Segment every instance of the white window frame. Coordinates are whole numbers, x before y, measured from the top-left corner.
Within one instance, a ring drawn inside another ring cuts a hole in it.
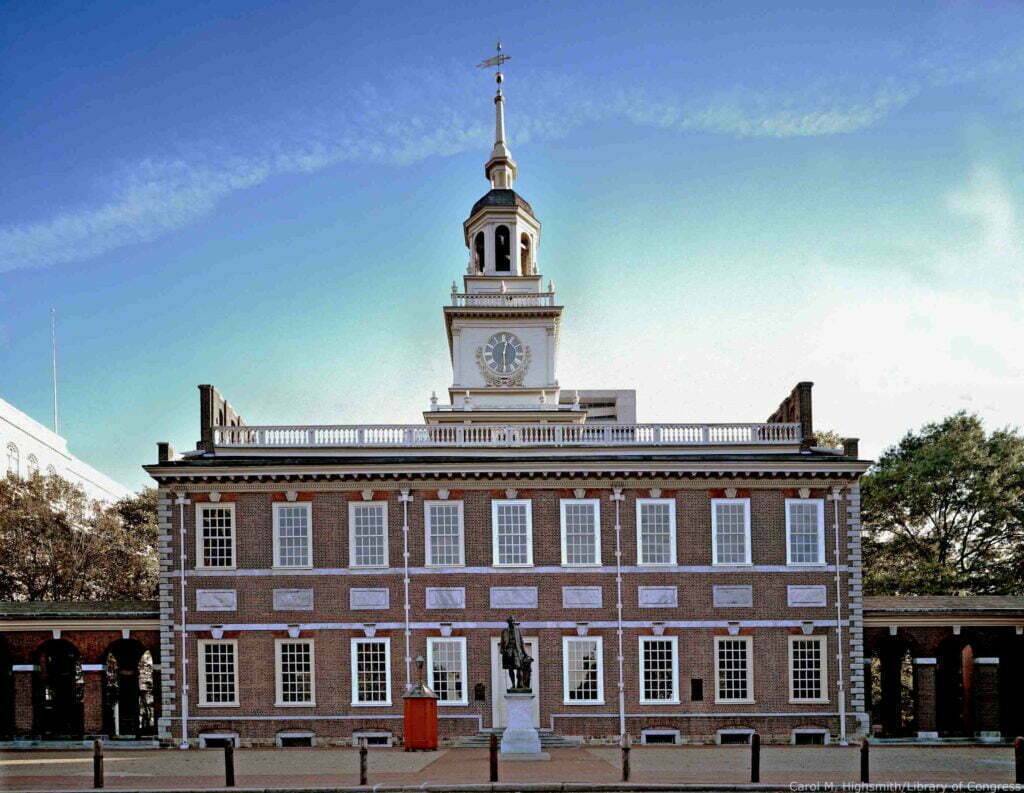
[[[604,675],[604,663],[603,636],[563,636],[562,645],[563,691],[563,704],[569,706],[578,706],[601,705],[605,704]],[[570,644],[576,642],[587,642],[596,643],[597,675],[597,698],[592,700],[573,700],[569,698],[569,678],[568,649]]]
[[[825,548],[825,532],[824,499],[816,499],[786,498],[785,504],[786,545],[787,557],[787,564],[792,566],[819,567],[826,565]],[[818,524],[818,550],[819,562],[797,562],[792,560],[791,525],[790,504],[804,504],[806,503],[815,504],[817,508]]]
[[[313,567],[313,537],[312,506],[311,502],[275,502],[272,507],[273,513],[273,567],[281,569],[309,569]],[[304,508],[306,513],[307,529],[306,547],[308,563],[302,565],[282,564],[280,558],[280,526],[279,522],[280,510],[285,508]]]
[[[654,567],[675,566],[677,562],[677,535],[676,504],[675,499],[667,498],[637,498],[635,510],[636,520],[637,566]],[[642,505],[653,505],[655,504],[665,504],[669,505],[670,529],[670,562],[645,562],[642,557]]]
[[[560,499],[560,525],[561,563],[563,567],[579,568],[584,567],[601,567],[601,524],[600,499]],[[593,551],[595,561],[586,563],[570,563],[567,558],[566,511],[567,506],[573,504],[588,504],[593,506],[594,518],[594,544]]]
[[[494,567],[519,568],[533,566],[533,538],[532,503],[531,499],[493,499],[491,503],[492,519],[492,562]],[[500,505],[514,505],[526,505],[526,551],[527,561],[523,563],[503,563],[499,561],[498,524],[498,509]]]
[[[313,639],[292,638],[282,639],[275,639],[275,707],[314,707],[316,703],[316,671],[315,648]],[[310,700],[302,702],[287,702],[283,700],[283,673],[281,657],[281,647],[285,644],[306,644],[309,648],[311,678],[310,679]]]
[[[349,501],[348,520],[349,560],[349,567],[357,569],[386,569],[389,565],[389,526],[388,501]],[[383,530],[383,563],[374,565],[356,564],[355,539],[355,513],[357,509],[369,507],[383,510],[382,522]]]
[[[437,702],[438,706],[465,706],[469,705],[468,692],[468,674],[467,641],[466,637],[427,637],[427,673],[426,677],[428,685],[433,686],[433,667],[434,645],[440,642],[453,642],[461,645],[461,658],[460,673],[462,681],[463,698],[456,700],[442,700],[438,698]]]
[[[738,567],[752,565],[751,514],[751,504],[749,498],[713,498],[711,502],[712,546],[712,565],[719,566]],[[744,505],[745,537],[745,562],[719,562],[718,556],[717,534],[718,530],[717,505],[721,503],[730,504],[740,503]]]
[[[715,704],[749,704],[755,702],[754,693],[754,673],[753,669],[754,661],[752,642],[752,637],[746,636],[715,636],[714,641],[714,687]],[[720,667],[719,656],[721,643],[727,641],[731,642],[740,641],[745,642],[747,649],[746,655],[747,659],[747,698],[742,699],[736,698],[722,698],[720,684]]]
[[[464,512],[464,502],[460,500],[431,500],[424,502],[425,560],[425,566],[442,568],[451,567],[465,567],[465,535]],[[431,535],[431,507],[438,505],[457,505],[458,509],[459,537],[459,562],[454,564],[436,564],[431,561],[432,552]]]
[[[199,692],[199,699],[198,706],[211,708],[226,707],[239,707],[239,660],[238,641],[234,639],[200,639],[197,643],[197,657]],[[234,668],[234,700],[230,702],[209,702],[207,698],[205,652],[205,647],[212,644],[217,645],[227,644],[233,646]]]
[[[679,686],[680,670],[680,664],[678,642],[678,636],[669,636],[643,635],[638,637],[639,702],[643,704],[660,705],[672,705],[680,703],[680,690]],[[667,641],[672,645],[673,659],[673,695],[671,699],[649,699],[644,696],[644,679],[645,675],[644,650],[644,645],[654,641]]]
[[[352,637],[350,648],[351,686],[351,705],[357,707],[390,707],[392,703],[392,674],[390,637]],[[357,647],[362,644],[369,644],[371,643],[383,643],[385,648],[386,701],[363,702],[358,700],[358,680],[357,657]]]
[[[238,535],[237,514],[234,502],[203,502],[196,505],[195,513],[196,569],[225,570],[237,570],[237,543]],[[231,545],[232,563],[228,565],[206,565],[205,556],[203,540],[203,514],[212,509],[228,509],[231,515]]]
[[[827,639],[826,635],[794,635],[788,637],[789,702],[793,704],[804,704],[829,703],[828,676],[828,667],[829,659],[828,654]],[[794,646],[798,641],[815,642],[819,645],[821,676],[821,683],[820,688],[823,696],[815,698],[794,698]]]

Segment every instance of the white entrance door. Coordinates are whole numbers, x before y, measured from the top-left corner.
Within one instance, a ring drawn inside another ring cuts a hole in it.
[[[492,675],[492,725],[497,728],[504,728],[506,724],[506,713],[504,695],[509,686],[509,677],[507,672],[502,669],[501,656],[499,649],[500,637],[492,637],[491,641]],[[538,680],[539,676],[538,637],[522,637],[527,653],[533,658],[531,682],[531,688],[534,695],[533,706],[533,719],[534,727],[540,727],[539,689]]]

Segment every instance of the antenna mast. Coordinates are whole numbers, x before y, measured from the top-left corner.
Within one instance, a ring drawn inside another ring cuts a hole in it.
[[[55,433],[60,434],[60,425],[58,395],[57,360],[56,321],[56,312],[54,307],[51,307],[51,335],[52,357],[53,404],[53,413],[54,429]]]

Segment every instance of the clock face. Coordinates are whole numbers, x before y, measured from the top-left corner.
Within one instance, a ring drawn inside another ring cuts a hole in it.
[[[506,332],[499,332],[490,337],[483,348],[483,355],[484,361],[488,368],[497,374],[504,375],[515,373],[522,367],[525,355],[523,343],[513,334]]]

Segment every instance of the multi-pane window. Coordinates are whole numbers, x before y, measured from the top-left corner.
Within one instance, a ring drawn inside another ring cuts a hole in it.
[[[199,673],[200,705],[209,706],[238,706],[237,665],[237,642],[233,640],[214,641],[201,639],[198,643],[199,659]]]
[[[799,636],[791,636],[789,644],[790,680],[791,685],[790,698],[792,702],[827,702],[826,677],[826,638],[822,636],[807,637]]]
[[[313,640],[278,639],[276,643],[276,704],[280,706],[307,705],[315,705],[314,672],[315,671]]]
[[[466,638],[453,637],[455,638],[427,638],[427,663],[429,671],[429,684],[437,696],[439,704],[467,704],[467,671]]]
[[[749,637],[715,637],[716,702],[753,702],[751,641]]]
[[[493,500],[492,505],[492,523],[493,563],[497,566],[532,566],[532,525],[531,504],[530,500]]]
[[[426,564],[430,566],[460,566],[464,564],[463,529],[463,503],[459,501],[427,501],[425,505],[425,522]]]
[[[637,534],[637,563],[641,565],[676,565],[676,526],[675,503],[673,499],[637,499],[636,508]]]
[[[824,501],[820,499],[786,499],[787,546],[788,563],[794,565],[809,565],[824,564]]]
[[[390,641],[386,638],[353,638],[352,643],[352,705],[391,705],[390,667]]]
[[[27,458],[27,473],[29,477],[38,475],[40,471],[40,465],[37,457],[33,454],[29,454]]]
[[[750,499],[712,499],[712,510],[713,563],[722,565],[751,563],[750,535]]]
[[[563,637],[563,694],[565,704],[602,704],[604,699],[603,676],[602,641],[601,637]]]
[[[387,502],[351,502],[349,512],[350,567],[388,567],[387,529]]]
[[[197,504],[196,516],[197,522],[197,546],[198,566],[205,568],[231,568],[235,566],[235,506],[230,504]]]
[[[562,499],[561,504],[561,530],[562,564],[569,566],[591,566],[600,564],[600,530],[599,501],[595,499]]]
[[[7,472],[12,474],[18,476],[20,472],[20,454],[17,446],[11,441],[7,446]]]
[[[640,702],[650,704],[679,702],[678,677],[677,637],[641,636],[639,640],[640,670]]]
[[[312,567],[311,505],[307,503],[280,503],[273,506],[275,567]]]

